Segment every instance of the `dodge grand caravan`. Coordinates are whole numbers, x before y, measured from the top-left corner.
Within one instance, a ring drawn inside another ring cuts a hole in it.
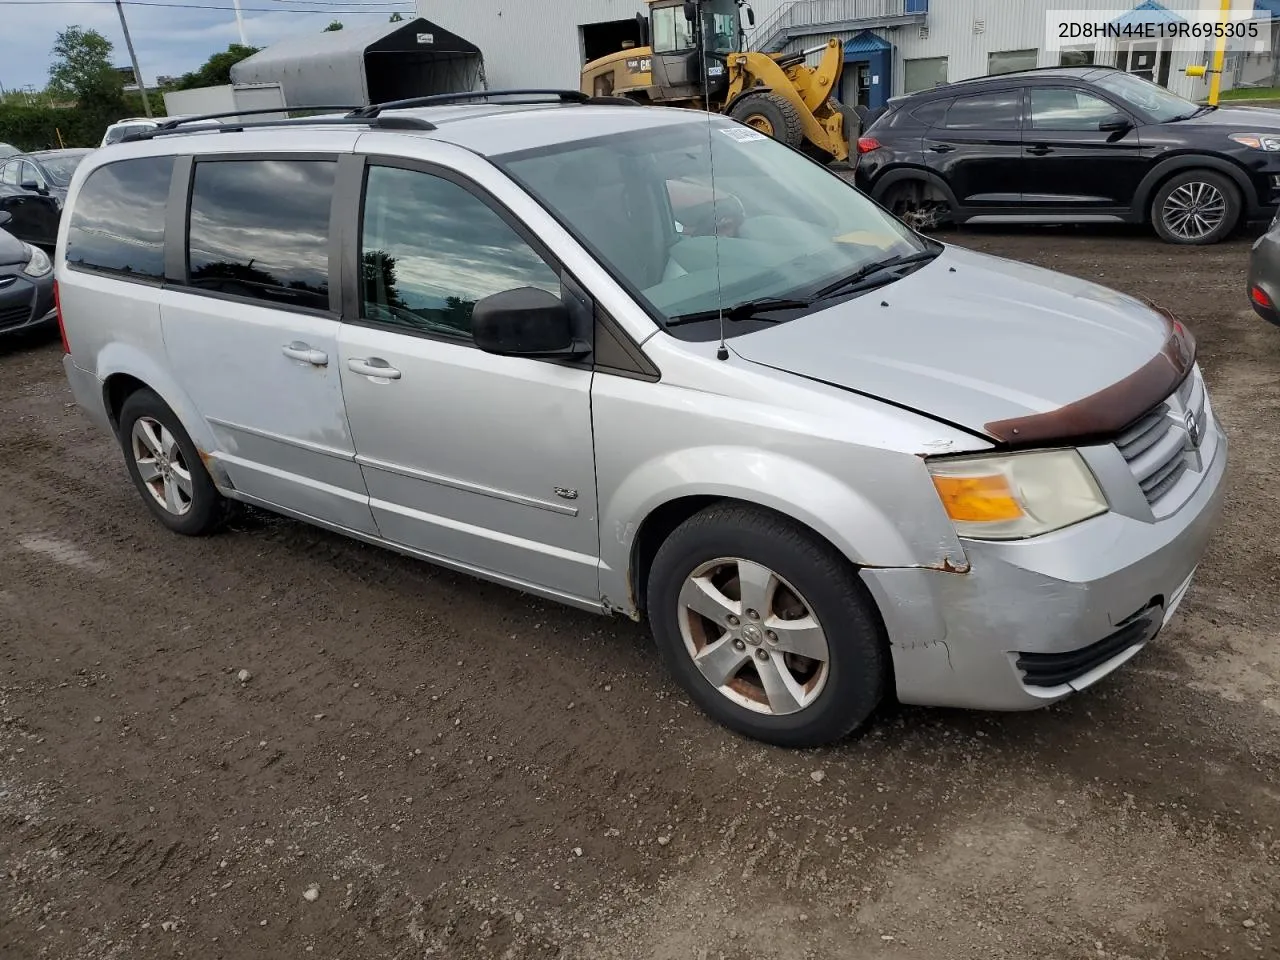
[[[164,129],[88,157],[75,174],[55,258],[67,375],[80,407],[119,440],[131,478],[151,515],[180,535],[215,531],[233,504],[250,504],[561,602],[648,621],[670,670],[706,713],[743,734],[791,747],[828,742],[857,729],[887,694],[909,703],[1017,711],[1048,704],[1088,687],[1134,656],[1169,622],[1191,581],[1220,509],[1228,443],[1214,415],[1187,327],[1167,312],[1081,280],[939,243],[911,231],[827,169],[744,125],[702,113],[513,92],[382,106],[303,120]]]

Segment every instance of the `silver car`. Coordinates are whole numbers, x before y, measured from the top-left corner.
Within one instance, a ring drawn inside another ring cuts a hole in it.
[[[1168,622],[1187,590],[1220,511],[1227,452],[1185,325],[1155,307],[1080,280],[943,244],[914,233],[820,164],[736,122],[694,111],[616,105],[565,95],[491,95],[227,130],[165,133],[90,155],[75,173],[55,260],[68,379],[83,411],[117,437],[144,505],[169,529],[192,536],[216,530],[234,504],[251,504],[583,609],[648,621],[669,669],[708,715],[748,736],[792,747],[830,742],[860,727],[886,695],[908,703],[1008,710],[1042,707],[1089,686],[1137,654]]]

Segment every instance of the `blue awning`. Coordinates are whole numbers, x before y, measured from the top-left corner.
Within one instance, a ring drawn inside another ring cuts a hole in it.
[[[844,44],[844,48],[846,55],[850,53],[870,53],[885,50],[891,50],[892,46],[887,40],[869,31],[863,31]]]
[[[1184,22],[1184,18],[1166,8],[1155,0],[1144,0],[1133,9],[1111,22],[1122,27],[1154,24]]]

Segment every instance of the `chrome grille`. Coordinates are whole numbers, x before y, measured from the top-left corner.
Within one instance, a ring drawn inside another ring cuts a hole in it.
[[[1193,372],[1167,400],[1132,424],[1117,438],[1116,445],[1123,456],[1149,504],[1155,507],[1171,493],[1191,465],[1189,453],[1196,444],[1191,443],[1192,422],[1197,436],[1203,438],[1207,425],[1206,395],[1203,382],[1197,371]]]

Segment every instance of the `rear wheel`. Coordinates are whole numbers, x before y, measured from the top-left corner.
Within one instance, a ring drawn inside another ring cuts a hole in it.
[[[728,113],[732,118],[794,148],[798,148],[804,141],[802,120],[795,106],[783,96],[771,93],[754,93],[741,98]]]
[[[950,208],[946,200],[938,196],[938,191],[929,184],[921,180],[902,180],[890,185],[879,199],[880,204],[913,229],[924,232],[936,228],[950,220]]]
[[[152,390],[140,389],[130,395],[122,405],[119,418],[120,434],[128,471],[145,504],[156,518],[172,531],[185,535],[198,536],[213,532],[222,525],[228,514],[228,503],[217,491],[191,439],[172,410]]]
[[[1151,219],[1158,236],[1166,242],[1184,245],[1203,245],[1221,242],[1233,231],[1240,219],[1242,204],[1239,190],[1227,176],[1208,170],[1191,170],[1174,176],[1161,186],[1152,201]]]
[[[783,746],[808,748],[840,739],[862,724],[880,702],[889,672],[887,646],[873,602],[847,561],[832,547],[786,517],[740,505],[718,505],[697,514],[674,531],[657,552],[649,580],[647,608],[654,636],[673,674],[705,712],[724,725],[750,737]]]

